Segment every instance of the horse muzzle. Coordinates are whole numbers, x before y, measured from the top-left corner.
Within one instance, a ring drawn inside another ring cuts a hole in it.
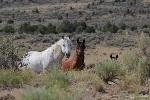
[[[68,59],[70,57],[70,53],[66,53],[65,55]]]

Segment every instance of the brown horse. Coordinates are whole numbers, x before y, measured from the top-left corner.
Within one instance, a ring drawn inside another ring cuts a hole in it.
[[[81,70],[83,69],[85,65],[84,60],[84,56],[85,44],[85,40],[82,41],[84,42],[80,42],[78,38],[77,40],[77,44],[76,49],[74,55],[62,62],[62,64],[61,69],[65,71],[68,71],[72,69]]]

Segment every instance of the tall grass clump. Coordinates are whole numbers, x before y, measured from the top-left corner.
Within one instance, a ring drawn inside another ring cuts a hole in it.
[[[148,36],[145,35],[147,34],[141,33],[140,38],[138,40],[138,48],[140,49],[144,56],[148,57],[149,59],[150,57],[150,37]]]
[[[44,88],[35,88],[37,89],[34,88],[26,91],[26,92],[23,97],[23,100],[76,100],[78,99],[74,99],[74,98],[71,93],[65,91],[65,90],[55,87],[49,87],[48,89]]]
[[[31,72],[29,71],[20,72],[9,70],[0,70],[0,86],[3,87],[8,86],[19,87],[23,85],[23,84],[28,82],[32,80],[33,76]]]
[[[32,90],[30,89],[29,91],[27,90],[23,97],[23,100],[78,100],[73,98],[75,98],[75,97],[70,91],[69,87],[70,83],[71,77],[68,76],[68,75],[61,71],[57,69],[54,68],[50,70],[50,72],[43,76],[43,81],[42,79],[44,87],[43,87],[37,89],[33,88]]]
[[[51,69],[49,73],[48,72],[44,81],[44,85],[45,84],[47,88],[50,87],[55,87],[64,88],[65,89],[69,86],[71,77],[68,76],[60,70],[56,69],[58,68],[55,68]]]
[[[131,71],[136,70],[137,66],[138,66],[139,58],[136,52],[131,51],[127,51],[123,56],[123,59],[122,60],[124,65],[126,66],[127,70]]]
[[[137,91],[139,86],[142,85],[144,85],[149,77],[150,75],[150,69],[148,65],[147,64],[147,59],[143,57],[139,57],[137,53],[138,52],[133,51],[135,52],[127,52],[123,57],[123,68],[125,69],[124,72],[125,70],[125,75],[123,76],[121,76],[122,82],[121,82],[123,87],[127,89],[130,89],[135,92],[136,91]]]
[[[99,90],[103,88],[103,83],[99,76],[95,73],[88,72],[87,70],[83,70],[83,71],[78,72],[80,71],[72,71],[67,74],[72,77],[74,80],[75,81],[80,84],[82,84],[83,83],[85,87],[87,83],[88,85],[89,83],[93,85],[97,90]],[[79,89],[85,89],[83,87]]]
[[[99,64],[96,65],[96,72],[99,76],[100,78],[104,80],[104,82],[108,83],[106,82],[110,81],[113,81],[114,79],[118,79],[121,74],[122,74],[122,69],[120,64],[119,64],[115,61],[110,60],[108,61],[104,61],[103,63]]]
[[[17,62],[19,58],[18,54],[18,50],[16,46],[14,45],[13,40],[14,39],[8,38],[2,38],[1,41],[2,39],[0,46],[0,68],[11,69],[17,69]]]

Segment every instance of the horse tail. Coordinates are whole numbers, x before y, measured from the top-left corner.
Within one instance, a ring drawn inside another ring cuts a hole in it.
[[[29,63],[29,58],[32,52],[32,51],[25,53],[21,59],[21,60],[18,64],[20,68],[24,67],[28,67],[27,66]]]

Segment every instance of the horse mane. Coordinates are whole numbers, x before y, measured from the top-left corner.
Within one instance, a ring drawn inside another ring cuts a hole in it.
[[[56,42],[46,49],[45,51],[49,52],[49,50],[52,50],[54,54],[58,54],[61,50],[61,46],[59,44],[61,40],[60,40]]]
[[[61,51],[61,46],[57,44],[56,44],[52,46],[53,52],[55,54],[56,54]]]

